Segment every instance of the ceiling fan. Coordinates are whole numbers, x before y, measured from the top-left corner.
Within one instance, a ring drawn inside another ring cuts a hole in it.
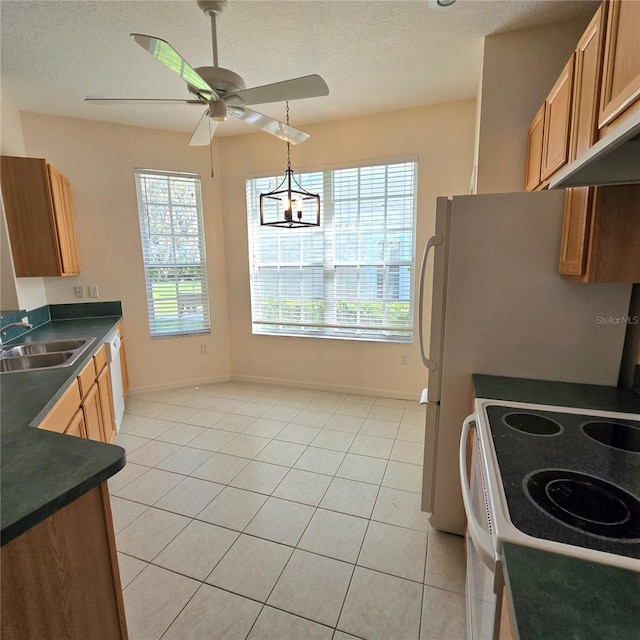
[[[129,103],[184,103],[207,106],[188,144],[195,146],[209,144],[218,122],[222,122],[230,115],[292,144],[298,144],[310,138],[308,133],[249,108],[245,105],[261,104],[324,96],[330,93],[324,80],[318,75],[310,75],[247,89],[243,79],[232,71],[218,66],[216,27],[216,16],[222,13],[227,5],[227,0],[197,0],[198,7],[211,19],[213,59],[213,66],[191,67],[173,47],[163,39],[136,33],[130,35],[135,41],[161,63],[184,80],[193,99],[170,99],[105,98],[90,96],[84,99],[88,102],[106,104]]]

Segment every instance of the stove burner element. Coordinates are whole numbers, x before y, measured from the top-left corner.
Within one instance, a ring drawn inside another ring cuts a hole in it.
[[[640,453],[640,429],[618,423],[606,421],[599,421],[597,422],[587,422],[581,427],[586,435],[600,443],[613,448],[629,452]]]
[[[546,436],[553,436],[562,433],[563,429],[560,424],[548,418],[532,413],[508,413],[503,418],[506,425],[514,429],[531,435]]]
[[[558,469],[546,469],[529,474],[523,482],[526,495],[544,512],[567,525],[584,533],[604,538],[632,541],[640,540],[640,501],[632,495],[617,486],[596,477],[568,470]]]

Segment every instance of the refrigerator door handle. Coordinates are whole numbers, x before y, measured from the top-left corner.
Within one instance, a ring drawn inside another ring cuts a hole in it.
[[[435,370],[437,367],[437,362],[428,358],[424,350],[424,330],[423,326],[424,306],[424,280],[428,255],[431,249],[443,243],[443,238],[440,233],[429,238],[425,246],[422,259],[419,281],[418,331],[420,348],[420,353],[423,364],[430,370]]]

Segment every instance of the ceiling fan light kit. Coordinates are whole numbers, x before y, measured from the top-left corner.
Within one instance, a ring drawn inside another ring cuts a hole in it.
[[[324,96],[330,94],[324,79],[315,74],[247,89],[241,76],[218,65],[216,19],[227,7],[227,0],[197,0],[198,6],[211,20],[213,65],[194,68],[165,40],[144,34],[131,33],[133,40],[166,67],[184,80],[193,99],[178,101],[207,107],[190,140],[189,145],[209,145],[218,122],[224,122],[229,114],[290,144],[304,142],[309,136],[306,132],[248,108],[247,105],[260,104]],[[87,101],[103,104],[114,104],[128,102],[162,102],[157,99],[119,99],[88,97]]]
[[[287,167],[283,180],[275,189],[267,193],[260,193],[260,226],[266,226],[288,228],[320,227],[320,194],[314,194],[304,189],[296,179],[291,168],[290,143],[287,141]],[[287,125],[289,122],[289,106],[287,101],[286,114]]]

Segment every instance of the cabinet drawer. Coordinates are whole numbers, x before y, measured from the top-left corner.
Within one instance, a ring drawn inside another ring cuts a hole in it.
[[[96,372],[94,362],[92,358],[83,369],[78,376],[80,387],[81,396],[84,398],[95,381],[96,376]]]
[[[79,384],[76,379],[72,384],[64,393],[53,408],[40,424],[38,428],[64,433],[80,407],[81,399]]]
[[[104,343],[93,356],[96,374],[99,374],[106,365],[107,363],[106,349],[106,345]]]

